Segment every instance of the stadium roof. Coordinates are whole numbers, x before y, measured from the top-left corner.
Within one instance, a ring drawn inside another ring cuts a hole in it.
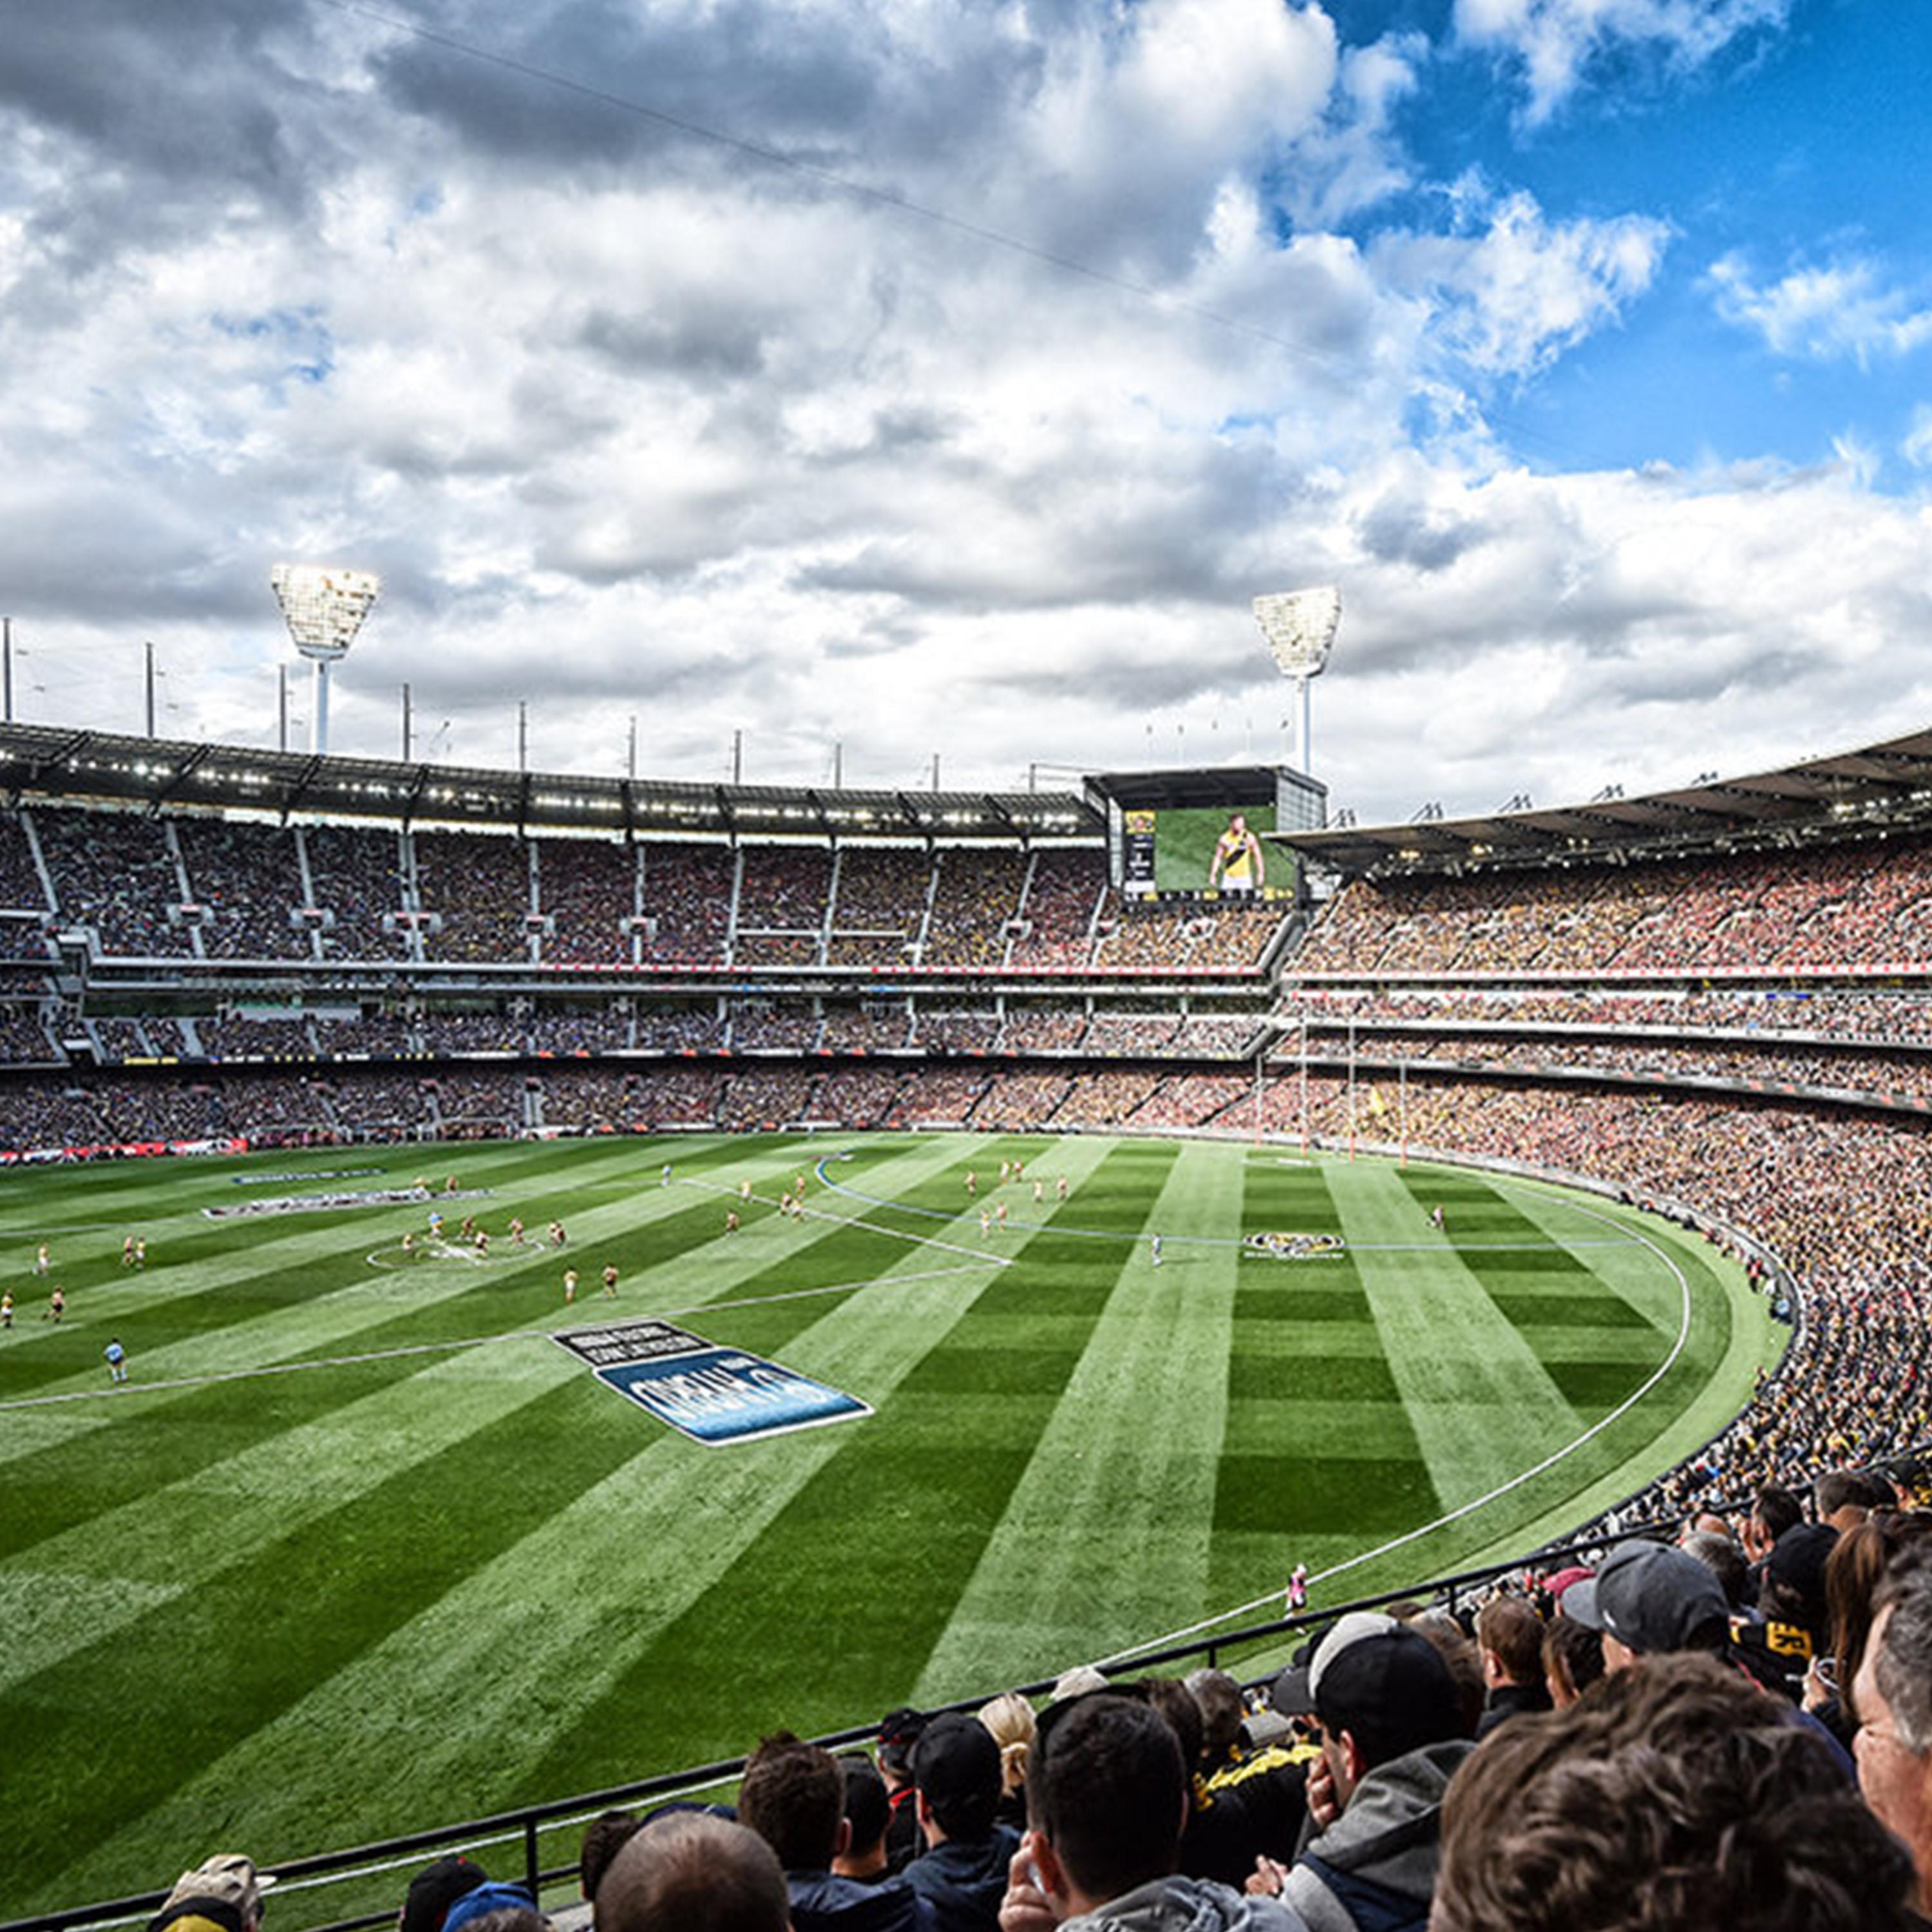
[[[1093,775],[1087,779],[1087,796],[1108,799],[1124,807],[1159,809],[1204,807],[1230,811],[1276,803],[1280,776],[1274,768],[1265,766],[1222,766],[1160,770]]]
[[[1021,840],[1042,837],[1099,838],[1105,830],[1101,816],[1082,797],[1067,793],[988,794],[855,790],[670,782],[488,770],[178,742],[17,723],[0,726],[0,785],[11,804],[32,800],[119,800],[157,810],[184,808],[499,826],[508,829],[653,834]]]
[[[1776,770],[1633,798],[1600,797],[1581,805],[1541,810],[1532,807],[1475,818],[1419,820],[1404,824],[1272,835],[1316,862],[1346,876],[1438,873],[1493,867],[1610,862],[1876,836],[1889,830],[1932,827],[1932,730],[1924,730],[1856,751],[1810,760]]]

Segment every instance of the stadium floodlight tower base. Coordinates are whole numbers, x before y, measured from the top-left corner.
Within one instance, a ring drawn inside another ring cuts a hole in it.
[[[296,650],[316,666],[310,734],[311,751],[321,754],[328,750],[328,674],[331,665],[346,655],[381,587],[380,578],[374,573],[342,568],[278,563],[272,568],[271,583]]]
[[[1252,610],[1281,674],[1296,681],[1300,699],[1299,770],[1307,776],[1312,774],[1310,683],[1325,667],[1339,624],[1342,602],[1339,589],[1331,586],[1295,592],[1264,596],[1254,598]]]

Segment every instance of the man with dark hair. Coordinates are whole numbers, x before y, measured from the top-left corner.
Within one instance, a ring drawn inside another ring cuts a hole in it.
[[[776,1855],[764,1839],[744,1826],[699,1811],[685,1811],[656,1819],[632,1834],[618,1850],[598,1885],[595,1908],[595,1932],[788,1932],[787,1884]]]
[[[926,1713],[911,1707],[897,1707],[881,1719],[878,1735],[878,1766],[888,1791],[891,1814],[885,1839],[889,1864],[892,1870],[898,1871],[923,1848],[918,1825],[910,1766],[911,1750],[928,1720]]]
[[[1200,1761],[1196,1769],[1192,1834],[1198,1834],[1200,1822],[1231,1808],[1240,1826],[1241,1856],[1238,1870],[1226,1872],[1190,1866],[1199,1875],[1220,1877],[1235,1885],[1243,1884],[1259,1856],[1292,1860],[1306,1816],[1306,1767],[1315,1750],[1288,1734],[1285,1742],[1258,1744],[1250,1737],[1246,1718],[1246,1700],[1238,1681],[1224,1670],[1205,1667],[1191,1672],[1184,1682],[1201,1712],[1204,1733]]]
[[[888,1876],[890,1870],[885,1840],[891,1810],[885,1784],[872,1760],[862,1750],[840,1753],[838,1760],[843,1779],[844,1816],[848,1829],[846,1849],[835,1856],[832,1868],[835,1874],[869,1883]]]
[[[1852,1744],[1862,1792],[1872,1813],[1906,1845],[1915,1869],[1912,1905],[1922,1919],[1932,1920],[1932,1568],[1916,1564],[1881,1587],[1876,1611],[1852,1687],[1852,1702],[1860,1721]]]
[[[1818,1522],[1843,1532],[1864,1522],[1873,1509],[1883,1506],[1885,1498],[1877,1486],[1862,1472],[1852,1470],[1828,1471],[1816,1478],[1813,1491],[1814,1509]]]
[[[949,1712],[936,1717],[922,1731],[911,1757],[919,1820],[928,1850],[904,1868],[903,1877],[932,1906],[938,1932],[994,1932],[1010,1864],[1019,1840],[1016,1831],[994,1822],[1003,1784],[999,1747],[975,1715]]]
[[[1316,1932],[1359,1932],[1359,1928],[1421,1928],[1426,1919],[1437,1862],[1440,1804],[1450,1778],[1472,1750],[1460,1695],[1447,1663],[1424,1635],[1388,1616],[1358,1611],[1342,1616],[1322,1638],[1306,1665],[1283,1673],[1271,1694],[1282,1714],[1314,1718],[1318,1726],[1322,1757],[1309,1771],[1309,1820],[1300,1854],[1288,1870],[1264,1858],[1249,1882],[1250,1892],[1279,1892]]]
[[[548,1914],[553,1932],[584,1932],[592,1924],[592,1905],[601,1879],[624,1844],[640,1828],[641,1821],[634,1812],[618,1809],[602,1812],[586,1826],[580,1845],[578,1866],[580,1900]]]
[[[738,1796],[739,1818],[772,1846],[784,1873],[794,1932],[933,1932],[931,1908],[900,1878],[869,1885],[837,1875],[831,1869],[835,1856],[849,1844],[850,1832],[844,1816],[843,1775],[831,1753],[784,1732],[764,1739],[748,1761]]]
[[[1301,1920],[1274,1900],[1246,1898],[1221,1885],[1178,1876],[1175,1870],[1186,1802],[1188,1774],[1172,1726],[1146,1703],[1100,1691],[1055,1706],[1043,1715],[1028,1768],[1029,1828],[1013,1858],[998,1921],[1002,1932],[1045,1932],[1061,1925],[1078,1932],[1300,1932]]]
[[[1614,1676],[1589,1697],[1560,1712],[1514,1720],[1479,1750],[1449,1789],[1444,1810],[1442,1859],[1430,1924],[1432,1932],[1574,1932],[1579,1925],[1637,1928],[1734,1924],[1756,1932],[1904,1932],[1910,1874],[1900,1848],[1868,1816],[1830,1757],[1788,1709],[1712,1658],[1660,1656]]]
[[[1543,1666],[1544,1621],[1525,1598],[1504,1592],[1492,1596],[1478,1612],[1475,1634],[1486,1685],[1485,1706],[1475,1732],[1482,1739],[1514,1715],[1548,1710],[1551,1705]]]

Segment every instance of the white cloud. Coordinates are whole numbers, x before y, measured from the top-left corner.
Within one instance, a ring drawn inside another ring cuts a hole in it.
[[[1346,48],[1319,9],[1248,0],[986,8],[974,0],[620,10],[478,8],[477,36],[806,161],[814,174],[639,124],[574,94],[290,3],[286,32],[321,22],[300,73],[211,47],[196,99],[253,118],[245,154],[209,140],[187,174],[121,142],[130,113],[62,114],[72,87],[122,84],[144,101],[176,53],[148,6],[98,2],[76,44],[52,8],[21,23],[48,40],[43,94],[3,96],[32,126],[28,159],[0,142],[0,567],[24,661],[23,717],[136,730],[140,640],[155,640],[178,731],[266,741],[284,646],[266,576],[284,554],[375,566],[388,586],[332,698],[339,748],[392,752],[409,682],[422,746],[448,718],[439,756],[508,764],[523,698],[536,765],[616,772],[634,715],[646,774],[722,778],[736,730],[755,778],[818,781],[839,742],[848,784],[916,784],[939,749],[948,783],[1010,784],[1033,759],[1102,766],[1278,750],[1284,695],[1247,613],[1255,593],[1334,580],[1346,588],[1341,646],[1316,698],[1316,744],[1339,804],[1402,817],[1424,783],[1452,810],[1642,782],[1790,750],[1792,710],[1834,743],[1916,697],[1915,674],[1873,641],[1923,635],[1924,516],[1873,494],[1862,443],[1816,473],[1534,476],[1502,464],[1480,434],[1483,406],[1644,305],[1672,236],[1652,214],[1568,215],[1475,177],[1423,196],[1394,132],[1436,70],[1418,38]],[[839,185],[856,182],[952,218],[935,220]],[[1907,450],[1932,462],[1924,416]]]
[[[1458,35],[1473,46],[1493,51],[1520,67],[1529,95],[1525,117],[1532,124],[1545,121],[1589,78],[1594,65],[1613,53],[1632,51],[1660,60],[1676,71],[1695,69],[1745,36],[1784,25],[1792,0],[1456,0],[1454,20]]]
[[[1880,265],[1866,259],[1852,259],[1822,266],[1797,268],[1768,284],[1755,280],[1742,256],[1734,252],[1715,262],[1708,280],[1718,312],[1726,321],[1757,334],[1778,356],[1820,361],[1850,360],[1863,369],[1876,359],[1908,355],[1932,338],[1932,308],[1918,304],[1909,291],[1889,283]]]
[[[1671,235],[1667,224],[1643,216],[1552,221],[1526,192],[1508,195],[1469,232],[1449,235],[1390,234],[1378,241],[1372,252],[1376,268],[1393,286],[1426,293],[1441,306],[1435,337],[1472,368],[1492,375],[1521,376],[1545,366],[1562,351],[1616,317],[1651,286]]]

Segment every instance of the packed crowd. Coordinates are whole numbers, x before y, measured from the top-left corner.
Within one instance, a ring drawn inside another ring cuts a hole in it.
[[[1353,882],[1337,897],[1297,958],[1297,970],[1311,972],[1660,972],[1804,970],[1911,962],[1923,957],[1932,931],[1932,840],[1915,838],[1550,872],[1498,871],[1469,876]]]

